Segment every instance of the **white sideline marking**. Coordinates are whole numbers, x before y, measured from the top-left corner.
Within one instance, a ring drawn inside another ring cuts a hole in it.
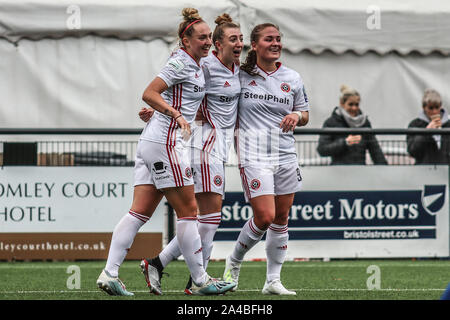
[[[365,268],[366,264],[334,264],[338,262],[329,261],[331,262],[312,261],[314,262],[300,262],[293,264],[288,263],[283,264],[283,268]],[[34,266],[28,265],[6,264],[0,264],[0,269],[67,269],[68,265],[60,266],[62,265],[50,265]],[[381,267],[429,267],[448,268],[450,265],[450,261],[445,264],[399,264],[395,263],[391,264],[387,263],[374,263]],[[103,269],[104,265],[98,266],[84,265],[80,264],[81,269],[98,269],[99,273]],[[261,268],[260,264],[257,265],[247,264],[252,261],[244,261],[244,264],[243,268]],[[121,269],[139,269],[139,264],[134,265],[125,265],[121,266]],[[174,264],[167,268],[187,268],[185,264]],[[220,268],[224,267],[225,261],[222,265],[210,265],[211,268]],[[367,265],[373,263],[368,261]],[[265,261],[260,262],[265,264]],[[290,260],[285,262],[291,262]]]
[[[350,288],[347,289],[343,288],[324,288],[322,289],[289,289],[294,291],[303,292],[301,291],[307,292],[336,291],[365,291],[369,292],[386,291],[402,292],[403,291],[442,291],[446,288],[435,288],[401,289],[392,288],[371,290],[366,289]],[[40,293],[51,294],[74,293],[103,293],[100,289],[98,290],[53,290],[49,291],[41,290],[34,290],[4,291],[0,291],[0,294],[29,294]],[[262,289],[240,289],[235,292],[260,292]],[[180,290],[164,290],[164,293],[176,293],[181,294],[184,293]],[[131,292],[138,293],[149,293],[149,290],[134,290]]]

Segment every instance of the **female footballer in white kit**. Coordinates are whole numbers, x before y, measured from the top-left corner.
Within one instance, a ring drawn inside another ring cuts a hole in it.
[[[238,283],[240,267],[246,253],[266,235],[267,274],[262,294],[296,295],[295,291],[288,290],[281,284],[280,277],[282,265],[285,259],[288,241],[288,215],[293,202],[295,193],[301,189],[301,177],[294,142],[293,130],[297,126],[305,126],[309,118],[309,107],[302,80],[297,72],[284,66],[279,62],[282,46],[279,28],[273,24],[265,23],[255,27],[251,34],[251,48],[245,62],[241,67],[241,92],[239,104],[236,144],[240,163],[240,171],[245,198],[252,205],[253,217],[247,221],[240,233],[232,253],[227,258],[223,279]]]
[[[206,270],[212,249],[214,236],[221,221],[222,200],[224,195],[225,173],[224,164],[227,160],[234,135],[234,130],[237,114],[237,104],[241,90],[239,78],[239,58],[243,47],[242,34],[238,25],[232,22],[231,17],[225,13],[218,17],[215,21],[217,25],[213,33],[213,40],[216,50],[201,60],[206,82],[206,95],[201,105],[201,109],[205,122],[193,129],[192,150],[192,165],[194,177],[195,194],[199,209],[198,222],[198,229],[201,237],[203,260],[203,265]],[[160,274],[164,267],[172,260],[178,258],[181,254],[176,236],[158,256],[152,259],[145,259],[151,268],[156,268]],[[151,110],[146,109],[140,112],[141,119],[147,121],[151,115]],[[185,289],[185,294],[191,294],[191,278]]]
[[[200,104],[205,94],[205,81],[202,68],[199,63],[201,58],[207,56],[211,45],[211,32],[209,27],[200,17],[196,9],[186,8],[182,11],[185,20],[179,26],[180,49],[174,52],[163,69],[144,91],[143,100],[157,111],[142,132],[137,149],[134,172],[134,197],[130,212],[119,223],[114,230],[106,266],[97,280],[97,286],[112,295],[130,295],[118,277],[118,270],[139,229],[152,215],[164,195],[177,214],[177,234],[178,244],[188,266],[193,282],[192,294],[205,295],[223,293],[234,287],[234,284],[211,278],[204,269],[201,255],[197,254],[201,248],[201,241],[197,226],[197,206],[195,198],[188,143],[191,132],[190,126],[193,122]],[[158,295],[162,294],[160,283],[160,274],[148,267],[147,261],[143,260],[141,266],[151,292]]]

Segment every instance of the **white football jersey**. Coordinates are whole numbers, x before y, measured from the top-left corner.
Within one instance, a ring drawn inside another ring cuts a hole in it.
[[[237,108],[239,97],[241,90],[239,76],[239,68],[236,64],[230,69],[222,63],[214,51],[200,62],[203,68],[206,84],[206,94],[201,106],[203,114],[208,122],[202,125],[196,126],[194,130],[194,137],[192,141],[195,148],[203,150],[215,156],[223,161],[227,160],[230,147],[234,137],[234,131],[237,115]]]
[[[292,131],[283,134],[280,124],[284,117],[294,111],[309,111],[309,105],[302,78],[297,72],[278,63],[275,71],[268,73],[256,66],[259,75],[253,76],[242,70],[240,74],[241,92],[239,100],[237,131],[237,147],[240,166],[267,164],[283,164],[297,161],[294,136]]]
[[[168,60],[165,66],[158,75],[167,85],[168,89],[162,93],[163,99],[171,106],[180,111],[185,120],[192,125],[199,107],[205,95],[205,81],[203,71],[200,65],[183,49],[177,49]],[[156,111],[155,112],[141,134],[141,139],[173,146],[183,142],[180,129],[177,129],[177,123],[173,118]]]

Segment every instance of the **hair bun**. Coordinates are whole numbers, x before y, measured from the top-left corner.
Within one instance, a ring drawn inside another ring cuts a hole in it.
[[[233,21],[229,14],[225,13],[223,13],[223,14],[217,17],[215,21],[216,24],[219,25],[225,23],[229,23],[233,22]]]
[[[193,8],[184,8],[182,11],[182,16],[183,16],[185,21],[196,20],[201,19],[201,18],[199,14],[197,9]]]
[[[351,96],[356,96],[360,97],[360,96],[359,92],[355,89],[349,86],[345,85],[341,85],[340,90],[341,91],[340,98],[341,103],[345,103],[346,100]]]
[[[344,93],[348,91],[351,91],[351,88],[348,86],[344,84],[345,85],[341,85],[340,90],[341,93]]]

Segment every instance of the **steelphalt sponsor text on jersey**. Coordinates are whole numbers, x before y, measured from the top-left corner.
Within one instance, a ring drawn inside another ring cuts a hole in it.
[[[267,94],[258,94],[247,92],[245,92],[243,96],[246,99],[250,99],[271,101],[282,104],[290,105],[290,99],[286,97],[278,97],[273,95]]]

